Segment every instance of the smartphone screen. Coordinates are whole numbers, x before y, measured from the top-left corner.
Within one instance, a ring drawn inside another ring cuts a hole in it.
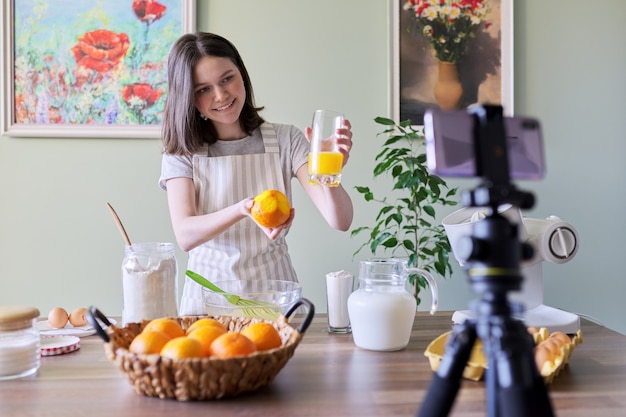
[[[426,147],[427,165],[430,171],[439,175],[457,177],[476,177],[473,137],[473,129],[474,117],[464,110],[443,111],[436,109],[429,109],[426,113],[424,119],[424,127]],[[521,116],[505,117],[510,177],[514,179],[541,179],[545,174],[545,166],[540,122],[533,118]]]

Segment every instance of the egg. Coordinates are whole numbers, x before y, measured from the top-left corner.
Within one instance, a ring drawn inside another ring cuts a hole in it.
[[[547,370],[551,368],[554,361],[554,357],[552,351],[546,346],[540,343],[535,349],[534,353],[536,365],[539,371],[543,375],[544,367],[548,364]]]
[[[561,345],[567,345],[571,343],[571,338],[564,333],[558,331],[551,334],[550,337],[555,339],[558,340]]]
[[[69,318],[69,322],[75,327],[85,326],[87,323],[86,312],[87,314],[87,309],[83,307],[74,310],[70,313]]]
[[[540,345],[543,346],[547,347],[552,353],[555,359],[560,357],[562,354],[562,349],[563,349],[561,344],[559,340],[549,338],[541,343]]]
[[[64,328],[69,320],[69,316],[66,310],[60,307],[52,308],[48,314],[48,321],[51,326],[55,328]]]

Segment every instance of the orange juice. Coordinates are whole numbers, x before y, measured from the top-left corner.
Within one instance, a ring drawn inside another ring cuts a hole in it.
[[[313,154],[309,154],[308,160],[309,166],[309,173],[313,174],[332,175],[341,173],[343,160],[343,156],[341,153],[327,152],[320,152],[317,156],[317,161],[314,161],[315,157]]]
[[[330,186],[338,186],[340,182],[343,159],[343,155],[341,153],[333,152],[320,152],[316,154],[309,152],[308,161],[309,182],[315,184],[324,184]]]

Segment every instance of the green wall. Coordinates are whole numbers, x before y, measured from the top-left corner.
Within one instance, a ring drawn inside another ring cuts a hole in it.
[[[623,76],[626,65],[626,30],[621,17],[626,11],[626,2],[619,0],[598,0],[592,4],[582,0],[516,0],[514,6],[515,113],[538,116],[543,123],[548,171],[545,181],[520,183],[520,187],[535,192],[539,203],[528,215],[535,217],[557,215],[576,226],[582,239],[579,253],[569,264],[545,266],[546,304],[594,317],[616,330],[626,334],[626,308],[622,298],[626,291],[626,274],[621,260],[626,232],[626,140],[626,82]],[[160,167],[160,142],[148,139],[87,139],[13,138],[0,136],[0,304],[26,304],[36,306],[45,314],[53,306],[72,308],[94,304],[110,315],[121,315],[121,265],[124,244],[104,203],[109,202],[117,209],[133,241],[173,241],[165,195],[156,185]],[[371,183],[371,169],[380,141],[373,117],[390,114],[390,0],[264,0],[198,0],[198,29],[217,32],[232,40],[242,53],[254,84],[257,103],[265,106],[264,116],[271,121],[291,123],[303,128],[309,124],[313,110],[324,107],[343,110],[352,123],[355,145],[345,175],[345,184],[353,197],[356,211],[354,227],[372,222],[375,208],[363,202],[352,187]],[[304,294],[324,312],[324,273],[341,269],[356,271],[357,258],[351,256],[362,242],[329,229],[298,186],[293,194],[296,219],[288,238],[293,260],[304,287]],[[457,267],[453,278],[440,283],[441,309],[464,309],[473,297],[462,271]],[[186,255],[178,251],[179,269],[185,269]],[[451,181],[454,186],[471,187],[473,182]],[[388,184],[378,180],[372,187],[383,191]]]

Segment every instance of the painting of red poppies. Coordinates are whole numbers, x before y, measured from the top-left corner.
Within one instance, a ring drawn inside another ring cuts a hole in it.
[[[11,66],[10,100],[5,110],[8,114],[3,132],[14,136],[158,137],[167,89],[166,59],[171,45],[184,33],[193,30],[193,0],[11,0],[8,8],[9,22],[12,26],[10,48]]]

